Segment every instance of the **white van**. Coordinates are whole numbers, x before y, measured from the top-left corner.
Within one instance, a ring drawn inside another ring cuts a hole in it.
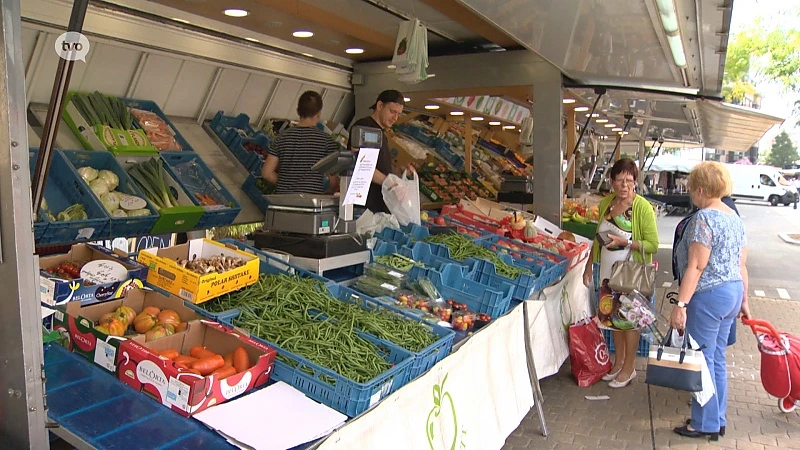
[[[769,202],[773,206],[777,206],[780,202],[787,206],[792,204],[798,194],[797,189],[781,175],[778,169],[770,166],[726,164],[733,182],[733,190],[732,197],[736,199],[757,200]]]

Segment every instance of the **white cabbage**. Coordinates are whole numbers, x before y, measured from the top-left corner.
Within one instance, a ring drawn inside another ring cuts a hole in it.
[[[101,202],[107,211],[113,213],[120,209],[120,197],[119,193],[115,192],[109,192],[100,196],[99,198]]]
[[[101,178],[98,178],[92,181],[91,181],[89,185],[91,189],[98,198],[102,196],[110,191],[109,187],[105,180]]]
[[[94,180],[98,177],[98,171],[92,167],[86,166],[87,167],[82,167],[77,170],[79,174],[88,184]]]
[[[98,174],[98,178],[106,181],[109,190],[112,191],[118,187],[119,183],[119,179],[117,175],[113,172],[109,170],[100,170]]]

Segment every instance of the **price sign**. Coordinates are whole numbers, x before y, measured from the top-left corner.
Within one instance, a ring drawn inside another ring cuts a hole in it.
[[[128,270],[121,264],[115,261],[105,260],[90,261],[82,267],[80,275],[84,280],[98,285],[103,284],[118,282],[127,278],[127,274]]]

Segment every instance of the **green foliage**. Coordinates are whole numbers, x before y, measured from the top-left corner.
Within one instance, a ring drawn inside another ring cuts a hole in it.
[[[797,149],[794,145],[786,132],[782,131],[775,139],[771,148],[770,152],[766,157],[767,164],[782,168],[783,167],[791,165],[800,158],[798,154]]]

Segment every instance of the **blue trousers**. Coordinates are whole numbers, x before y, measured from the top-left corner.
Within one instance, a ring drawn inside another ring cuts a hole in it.
[[[727,395],[727,380],[726,349],[731,328],[740,310],[743,294],[743,282],[738,281],[725,283],[708,290],[695,293],[687,307],[687,331],[703,349],[703,353],[715,386],[716,394],[702,407],[693,399],[691,425],[696,430],[709,433],[717,433],[721,426],[726,426]]]

